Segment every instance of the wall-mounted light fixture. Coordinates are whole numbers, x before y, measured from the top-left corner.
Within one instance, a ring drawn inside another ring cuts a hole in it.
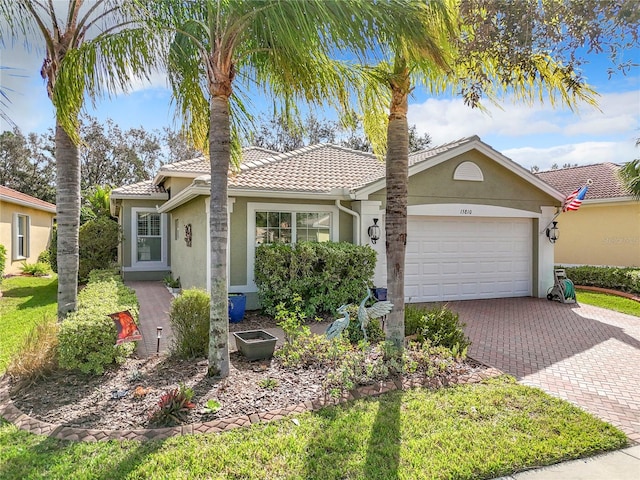
[[[374,244],[379,240],[381,231],[379,226],[378,225],[378,219],[374,217],[373,221],[373,225],[369,226],[368,229],[368,235],[372,243]]]
[[[556,242],[559,238],[559,230],[557,226],[558,221],[553,221],[551,227],[546,229],[546,235],[552,244]]]

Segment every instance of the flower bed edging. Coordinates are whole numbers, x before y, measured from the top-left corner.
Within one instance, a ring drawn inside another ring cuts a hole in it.
[[[28,416],[16,407],[11,399],[9,381],[6,375],[0,381],[0,415],[20,429],[35,434],[48,436],[62,440],[91,442],[115,440],[134,440],[139,441],[160,440],[179,435],[220,433],[237,428],[247,427],[255,423],[263,423],[280,420],[292,415],[318,410],[327,406],[336,405],[360,398],[376,396],[396,390],[406,390],[417,387],[438,388],[449,385],[471,384],[502,375],[502,371],[489,366],[486,370],[457,377],[451,382],[436,377],[428,378],[421,382],[408,379],[402,380],[398,379],[361,386],[351,391],[343,393],[339,398],[324,397],[283,408],[255,414],[222,418],[206,422],[161,428],[118,430],[87,429],[53,424]]]

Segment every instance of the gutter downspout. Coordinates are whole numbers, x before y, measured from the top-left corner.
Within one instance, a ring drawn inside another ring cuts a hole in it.
[[[336,207],[341,211],[346,213],[354,217],[355,217],[357,225],[356,230],[356,245],[360,245],[360,239],[361,221],[360,214],[357,212],[349,209],[342,205],[341,204],[339,199],[336,199],[335,202]]]

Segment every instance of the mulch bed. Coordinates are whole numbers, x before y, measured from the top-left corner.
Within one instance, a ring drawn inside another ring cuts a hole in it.
[[[326,393],[323,386],[329,368],[320,366],[301,369],[284,368],[278,359],[249,362],[238,352],[231,352],[231,374],[221,381],[207,377],[207,359],[186,361],[163,355],[146,358],[130,358],[121,366],[107,371],[101,376],[89,376],[74,372],[60,371],[27,387],[13,389],[11,396],[15,406],[28,415],[46,422],[79,428],[119,430],[150,428],[149,417],[155,409],[162,394],[183,384],[193,389],[196,408],[190,410],[182,424],[205,422],[226,417],[257,414],[323,398]],[[456,364],[429,382],[434,387],[456,382],[456,378],[485,370],[489,368],[468,358]],[[275,327],[275,320],[251,311],[242,323],[230,325],[230,331]],[[208,399],[216,399],[223,406],[217,413],[207,413],[205,407]],[[412,380],[423,383],[419,373]],[[267,383],[273,388],[265,388],[265,379],[272,379]]]

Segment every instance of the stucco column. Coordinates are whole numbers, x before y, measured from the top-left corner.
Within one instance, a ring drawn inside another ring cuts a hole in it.
[[[362,245],[367,245],[374,249],[377,253],[377,259],[373,281],[376,287],[386,287],[386,259],[384,221],[384,209],[382,209],[382,202],[378,201],[354,201],[352,204],[352,209],[360,214],[361,219],[360,226],[360,240]],[[378,225],[380,228],[380,239],[374,244],[369,237],[368,232],[368,228],[374,224],[374,219],[378,219]]]
[[[537,235],[538,245],[538,297],[542,298],[546,297],[547,292],[554,284],[554,244],[551,243],[546,235],[546,227],[550,224],[554,217],[556,212],[556,207],[541,207],[542,216],[540,217]]]

